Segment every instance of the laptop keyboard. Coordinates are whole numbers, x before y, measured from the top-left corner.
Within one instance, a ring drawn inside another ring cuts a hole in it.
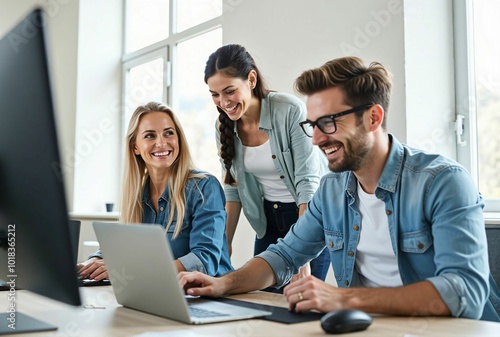
[[[217,317],[230,316],[227,314],[223,313],[205,309],[197,307],[189,306],[190,315],[193,317],[203,318],[212,317]]]

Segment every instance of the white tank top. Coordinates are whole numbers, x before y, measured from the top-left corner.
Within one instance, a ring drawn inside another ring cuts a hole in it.
[[[356,269],[360,275],[360,279],[363,285],[367,287],[394,287],[402,285],[397,260],[392,248],[388,221],[385,208],[385,203],[373,194],[369,194],[364,191],[358,181],[358,189],[359,207],[361,215],[361,230],[356,255]]]
[[[243,146],[243,163],[245,172],[253,174],[261,185],[264,194],[264,198],[269,201],[286,202],[295,202],[294,198],[288,190],[284,182],[280,177],[273,162],[269,138],[264,144],[253,147]]]

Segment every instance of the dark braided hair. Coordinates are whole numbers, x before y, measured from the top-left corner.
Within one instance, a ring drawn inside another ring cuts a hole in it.
[[[221,73],[225,76],[244,80],[248,80],[248,75],[252,69],[257,73],[257,81],[253,93],[257,98],[262,99],[266,97],[270,90],[269,90],[252,57],[243,46],[236,44],[229,44],[219,48],[208,57],[204,73],[204,80],[207,84],[209,78],[217,73]],[[218,107],[219,115],[219,125],[221,149],[220,150],[220,155],[223,160],[226,171],[224,179],[224,184],[235,186],[236,182],[230,171],[235,154],[234,133],[234,123],[223,110]]]

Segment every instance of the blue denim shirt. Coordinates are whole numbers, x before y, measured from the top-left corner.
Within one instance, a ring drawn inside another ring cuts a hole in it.
[[[178,225],[175,217],[165,236],[170,242],[174,257],[179,260],[187,271],[198,271],[213,276],[220,276],[232,270],[225,232],[226,223],[225,200],[222,187],[215,177],[207,173],[203,172],[206,177],[202,179],[198,178],[189,179],[186,185],[185,194],[186,198],[185,213],[181,233],[173,240],[174,230]],[[169,197],[167,187],[158,201],[158,215],[155,211],[150,199],[149,183],[146,181],[143,197],[143,224],[159,224],[166,228],[169,215]]]
[[[226,223],[225,200],[222,187],[217,179],[208,173],[196,171],[194,173],[202,173],[207,177],[189,179],[185,188],[186,199],[184,220],[182,225],[182,229],[177,238],[173,239],[174,230],[178,224],[175,219],[166,233],[166,238],[170,243],[174,257],[179,260],[187,271],[198,271],[213,276],[221,276],[233,269],[230,261],[225,230]],[[143,209],[143,223],[160,225],[166,228],[169,215],[169,198],[167,187],[158,201],[159,214],[156,214],[151,202],[148,178],[145,184],[142,203]],[[89,258],[96,257],[103,258],[101,250],[89,256]],[[144,243],[145,249],[147,249],[147,243]]]
[[[295,96],[284,93],[271,92],[261,102],[261,110],[259,130],[266,132],[269,138],[272,154],[272,158],[278,173],[298,205],[309,202],[317,188],[321,177],[328,172],[326,159],[317,147],[313,146],[310,139],[304,133],[298,123],[306,119],[306,111],[305,104]],[[241,202],[245,216],[255,231],[259,239],[265,235],[267,222],[264,210],[263,203],[264,197],[259,183],[253,174],[245,172],[243,164],[243,146],[241,140],[238,136],[237,123],[235,123],[234,133],[236,155],[231,168],[231,172],[237,183],[237,186],[224,185],[224,190],[227,201]],[[217,120],[216,127],[216,140],[218,149],[220,149],[220,133]],[[225,176],[225,167],[221,159],[223,174]]]
[[[486,236],[482,210],[484,203],[467,171],[455,162],[438,155],[427,154],[399,143],[395,137],[388,135],[392,145],[387,161],[375,192],[376,197],[385,202],[392,247],[397,259],[402,281],[404,285],[428,279],[434,285],[453,316],[499,321],[500,304],[498,290],[489,272]],[[357,179],[350,171],[339,173],[330,173],[323,177],[318,190],[309,204],[306,212],[291,229],[288,235],[259,256],[267,261],[275,272],[278,286],[285,284],[301,265],[318,255],[325,245],[328,247],[336,280],[339,287],[350,287],[361,286],[355,266],[356,248],[360,238],[361,220],[357,198]]]

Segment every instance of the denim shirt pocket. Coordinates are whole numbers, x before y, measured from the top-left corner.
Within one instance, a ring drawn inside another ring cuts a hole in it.
[[[344,273],[344,262],[342,257],[344,245],[344,239],[343,234],[339,232],[327,231],[325,230],[324,234],[325,236],[325,240],[326,246],[329,251],[331,257],[331,261],[336,280],[341,280]]]
[[[399,242],[401,251],[408,253],[424,253],[431,247],[433,243],[432,234],[429,227],[425,229],[423,229],[413,232],[403,233],[400,235]]]

